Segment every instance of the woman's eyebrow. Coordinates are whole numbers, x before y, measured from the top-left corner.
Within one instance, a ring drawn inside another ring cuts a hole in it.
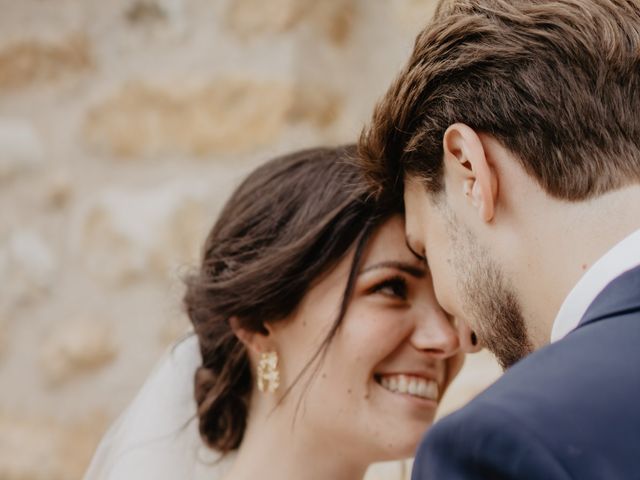
[[[378,263],[374,264],[367,267],[362,270],[361,273],[364,273],[372,270],[386,268],[391,268],[395,269],[400,270],[414,277],[419,278],[424,278],[427,272],[424,267],[417,267],[413,265],[403,262],[397,261],[385,261]]]

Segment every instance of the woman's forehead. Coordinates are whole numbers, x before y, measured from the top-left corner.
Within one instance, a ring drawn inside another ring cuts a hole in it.
[[[400,215],[394,215],[382,224],[376,231],[371,239],[368,250],[363,263],[365,268],[368,264],[385,261],[401,261],[407,263],[419,265],[419,263],[406,245],[404,226],[404,218]]]

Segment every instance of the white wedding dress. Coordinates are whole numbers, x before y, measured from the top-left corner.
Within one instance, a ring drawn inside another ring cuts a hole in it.
[[[220,479],[233,461],[232,455],[220,460],[220,455],[208,448],[199,436],[193,388],[194,374],[201,361],[197,337],[190,335],[170,349],[152,373],[132,403],[109,430],[101,442],[85,476],[85,480],[126,480],[137,479],[174,480],[178,479],[211,480]]]

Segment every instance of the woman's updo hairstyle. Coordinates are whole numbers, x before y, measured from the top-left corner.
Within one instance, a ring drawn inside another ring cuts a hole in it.
[[[293,312],[312,285],[341,260],[353,245],[361,244],[366,231],[370,230],[376,211],[359,171],[350,159],[357,153],[354,146],[334,148],[318,148],[298,152],[271,160],[251,173],[228,200],[206,240],[200,270],[188,279],[184,303],[199,340],[203,363],[195,375],[195,396],[197,402],[200,434],[210,447],[223,453],[236,449],[241,443],[246,425],[249,400],[254,385],[247,350],[231,330],[229,319],[236,316],[241,327],[250,331],[265,332],[264,322],[278,322]],[[343,317],[359,260],[357,254],[333,333]]]

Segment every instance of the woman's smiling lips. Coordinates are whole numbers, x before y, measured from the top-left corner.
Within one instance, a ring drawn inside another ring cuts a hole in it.
[[[393,393],[408,395],[421,399],[434,401],[437,402],[439,398],[439,387],[437,381],[422,375],[410,374],[379,374],[375,375],[375,381],[385,389]]]

